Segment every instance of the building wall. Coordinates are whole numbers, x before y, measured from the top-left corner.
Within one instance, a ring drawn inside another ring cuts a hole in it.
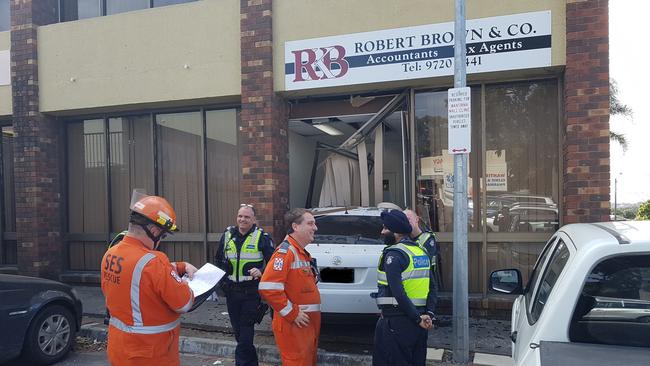
[[[455,13],[453,1],[412,0],[407,3],[391,0],[358,0],[354,1],[338,0],[313,0],[291,1],[274,1],[273,32],[274,64],[279,66],[274,68],[275,83],[274,87],[276,91],[284,91],[284,42],[289,41],[372,31],[437,23],[453,22]],[[561,0],[476,0],[467,2],[466,13],[468,19],[472,19],[546,10],[550,10],[552,14],[552,66],[565,65],[565,37],[566,17],[565,1]],[[412,85],[418,81],[409,80],[399,83],[378,83],[375,87],[398,87],[404,85]],[[437,83],[448,82],[448,78],[438,78]],[[419,81],[431,85],[433,79]],[[339,89],[348,90],[361,89],[352,87]],[[326,92],[318,89],[317,93]],[[291,94],[302,94],[297,91]]]
[[[185,106],[192,101],[229,100],[238,101],[240,92],[239,0],[221,0],[217,1],[200,1],[174,6],[156,8],[39,27],[38,32],[39,71],[41,112],[64,112],[69,114],[79,110],[106,109],[116,106],[142,107],[148,103],[164,103],[165,108],[182,101]]]
[[[4,85],[0,87],[0,116],[12,116],[12,104],[11,89],[11,85]],[[11,42],[10,39],[10,34],[9,30],[4,32],[0,32],[0,51],[9,50]]]

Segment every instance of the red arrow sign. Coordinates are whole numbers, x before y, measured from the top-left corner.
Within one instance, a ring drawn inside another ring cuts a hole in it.
[[[464,148],[462,149],[452,149],[452,152],[465,152],[468,150]]]

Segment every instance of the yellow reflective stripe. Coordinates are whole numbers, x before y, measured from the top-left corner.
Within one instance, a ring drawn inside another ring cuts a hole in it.
[[[113,315],[110,319],[109,324],[114,327],[122,331],[127,333],[144,334],[157,334],[167,332],[172,330],[176,328],[180,323],[180,318],[170,323],[160,325],[152,326],[130,326],[126,324],[115,317]]]

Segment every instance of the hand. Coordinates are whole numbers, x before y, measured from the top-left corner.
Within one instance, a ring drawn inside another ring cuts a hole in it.
[[[185,262],[185,266],[186,274],[190,280],[193,279],[194,273],[197,272],[197,268],[191,264],[187,262]]]
[[[261,271],[257,268],[253,268],[248,271],[249,273],[254,279],[259,278],[263,275],[262,274]]]
[[[419,326],[424,329],[430,329],[433,327],[433,323],[431,318],[429,315],[425,314],[424,315],[420,315],[420,321]]]
[[[300,328],[306,327],[309,323],[309,317],[304,311],[300,310],[298,316],[294,320],[294,324],[295,324]]]

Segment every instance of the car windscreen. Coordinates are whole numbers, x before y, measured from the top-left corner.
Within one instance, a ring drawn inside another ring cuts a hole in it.
[[[332,215],[316,217],[316,224],[318,229],[314,237],[314,243],[323,244],[370,244],[383,245],[383,240],[379,237],[383,226],[379,216]]]

